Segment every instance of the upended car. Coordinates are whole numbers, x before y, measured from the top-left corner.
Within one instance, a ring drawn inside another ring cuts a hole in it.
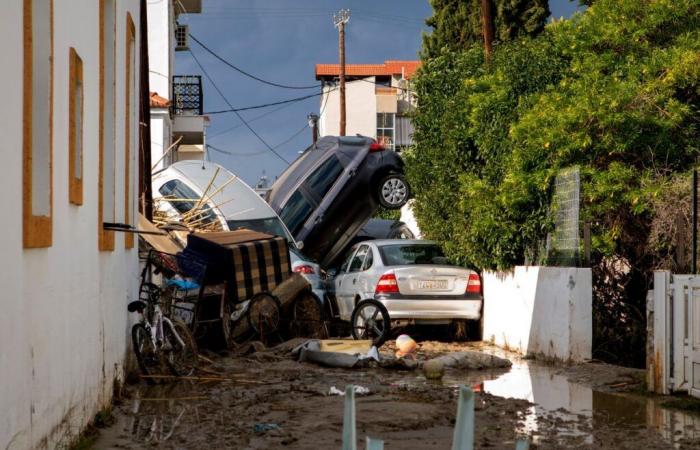
[[[465,334],[472,330],[472,337],[479,339],[483,304],[481,280],[477,273],[469,269],[450,264],[440,248],[435,242],[424,240],[387,239],[362,242],[354,245],[346,255],[340,269],[328,271],[334,275],[334,312],[342,321],[350,322],[353,337],[357,339],[372,339],[376,342],[382,342],[389,337],[392,327],[407,325],[463,325]]]
[[[410,188],[403,175],[403,162],[397,153],[389,150],[371,138],[362,136],[344,137],[326,136],[307,149],[282,173],[272,186],[267,198],[268,202],[279,215],[296,240],[303,243],[304,253],[320,262],[324,267],[334,260],[374,214],[380,206],[390,209],[399,209],[409,200]]]

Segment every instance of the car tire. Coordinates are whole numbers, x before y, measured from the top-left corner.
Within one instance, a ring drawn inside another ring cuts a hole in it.
[[[407,203],[411,194],[409,185],[402,174],[395,173],[387,174],[379,180],[376,193],[380,205],[388,209],[399,209]]]
[[[379,347],[389,338],[391,331],[391,327],[389,314],[385,306],[378,301],[373,299],[366,299],[359,302],[355,307],[352,313],[350,322],[352,335],[355,340],[371,339],[373,345]],[[369,318],[366,314],[370,314]]]

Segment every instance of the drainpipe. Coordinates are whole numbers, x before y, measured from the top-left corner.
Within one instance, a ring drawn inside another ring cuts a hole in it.
[[[147,0],[141,0],[140,5],[140,83],[139,133],[139,210],[148,220],[152,221],[153,217],[152,183],[151,174],[151,155],[150,100],[148,49],[147,2]]]

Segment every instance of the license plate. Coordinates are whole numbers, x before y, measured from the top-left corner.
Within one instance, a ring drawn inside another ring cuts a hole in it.
[[[447,280],[421,280],[417,282],[417,289],[434,290],[443,290],[447,289]]]

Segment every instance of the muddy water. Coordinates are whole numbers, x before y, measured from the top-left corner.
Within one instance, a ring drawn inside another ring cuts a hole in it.
[[[222,359],[216,363],[237,381],[230,383],[184,382],[152,387],[141,384],[129,388],[130,396],[116,410],[118,424],[103,432],[94,448],[195,448],[269,449],[276,448],[339,448],[342,426],[342,398],[327,395],[331,385],[341,388],[349,383],[369,387],[371,395],[358,398],[358,438],[368,435],[382,438],[395,449],[450,449],[458,385],[469,385],[479,392],[476,415],[477,435],[476,448],[514,448],[514,437],[527,434],[538,448],[594,448],[598,449],[639,448],[700,448],[700,417],[662,408],[657,399],[629,394],[605,392],[605,384],[617,384],[624,376],[616,372],[601,383],[597,365],[586,366],[587,377],[573,376],[562,369],[516,359],[513,369],[503,371],[448,371],[440,382],[427,381],[419,372],[400,372],[375,369],[361,370],[327,369],[282,358],[259,360]]]
[[[533,404],[520,420],[520,432],[534,437],[534,443],[538,442],[538,422],[544,419],[549,421],[553,418],[561,423],[558,432],[583,437],[586,444],[594,444],[594,432],[602,425],[633,429],[645,428],[654,430],[668,443],[677,448],[684,442],[700,439],[700,417],[662,407],[662,399],[626,393],[603,392],[570,380],[555,368],[519,360],[507,373],[481,373],[467,377],[452,373],[445,376],[441,383],[456,387],[462,384],[471,385],[474,390],[480,390],[498,397],[527,400]]]

